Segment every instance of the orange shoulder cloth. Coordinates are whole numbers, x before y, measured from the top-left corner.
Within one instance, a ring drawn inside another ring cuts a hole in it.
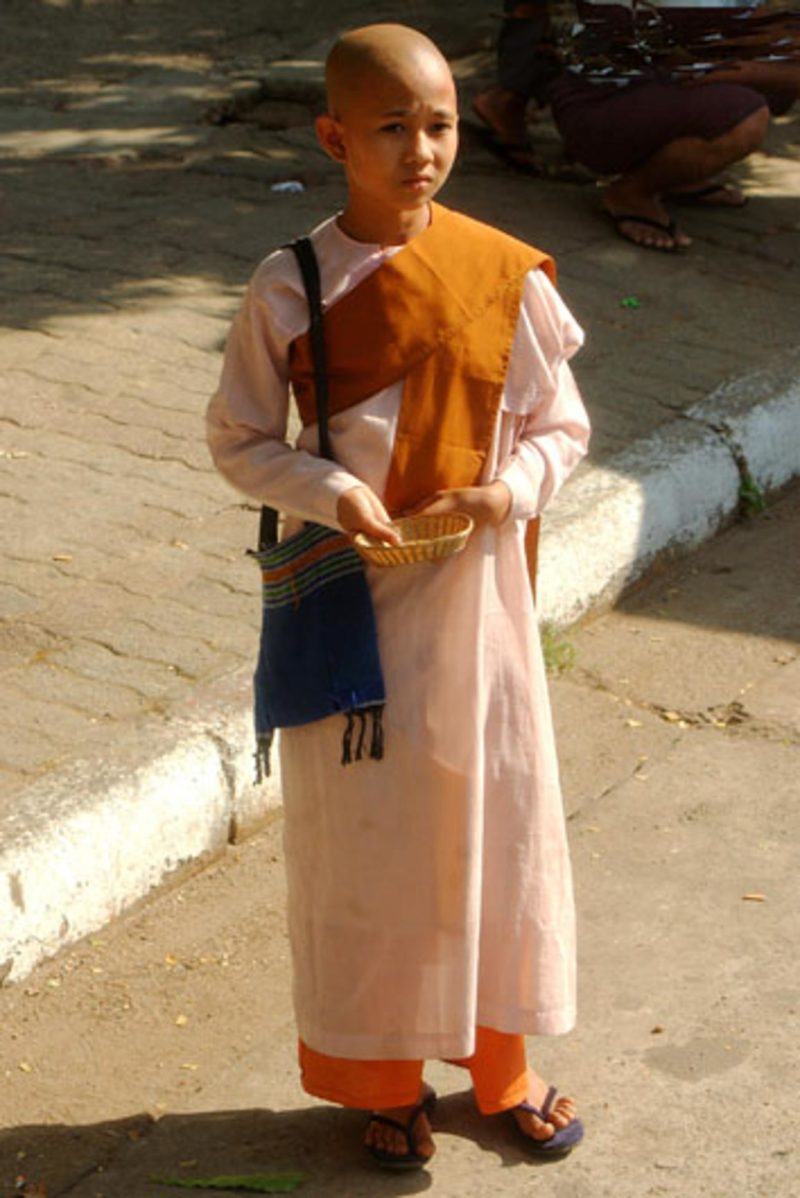
[[[325,326],[331,415],[341,412],[403,379],[403,393],[385,499],[389,511],[395,515],[436,491],[478,484],[491,443],[518,317],[524,279],[529,270],[542,267],[554,280],[554,264],[545,254],[482,223],[434,203],[430,226],[325,312]],[[308,334],[291,343],[290,375],[303,424],[316,422],[312,361]]]

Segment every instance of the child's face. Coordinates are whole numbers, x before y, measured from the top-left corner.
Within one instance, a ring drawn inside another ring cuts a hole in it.
[[[372,72],[361,84],[339,115],[319,118],[318,131],[324,149],[345,166],[351,202],[387,212],[400,212],[421,208],[436,195],[451,171],[457,148],[457,111],[455,89],[449,70],[431,58],[411,63],[401,72]]]

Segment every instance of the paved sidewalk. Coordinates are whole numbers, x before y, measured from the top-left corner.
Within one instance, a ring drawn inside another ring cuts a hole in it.
[[[531,1043],[530,1061],[577,1101],[588,1131],[585,1142],[568,1161],[543,1167],[529,1163],[504,1120],[477,1117],[460,1071],[434,1063],[427,1072],[442,1097],[434,1126],[439,1151],[428,1176],[388,1177],[365,1168],[359,1145],[364,1118],[311,1101],[298,1087],[286,941],[280,819],[179,888],[170,889],[0,994],[0,1191],[9,1194],[16,1174],[47,1185],[47,1198],[167,1198],[176,1191],[149,1182],[154,1173],[190,1178],[296,1169],[307,1175],[298,1198],[370,1198],[427,1192],[447,1198],[787,1198],[800,1192],[795,1108],[798,1059],[796,960],[798,922],[796,848],[800,827],[800,559],[786,550],[800,541],[800,483],[769,512],[729,531],[616,610],[587,624],[570,638],[575,664],[552,683],[576,877],[579,921],[579,1023],[574,1035]]]
[[[0,975],[20,976],[38,957],[96,925],[185,861],[217,849],[263,816],[264,799],[248,788],[246,684],[258,621],[257,579],[243,551],[253,540],[257,516],[212,472],[203,441],[202,412],[217,375],[225,332],[249,273],[264,251],[307,228],[335,208],[342,196],[336,168],[315,149],[309,121],[320,96],[320,57],[336,21],[325,6],[304,2],[282,11],[279,29],[254,1],[120,5],[103,0],[88,6],[8,4],[0,108],[0,183],[4,211],[0,421],[0,694],[7,728],[0,755],[0,865],[10,880],[0,900]],[[615,239],[598,215],[595,188],[527,180],[500,169],[466,128],[461,164],[443,199],[548,248],[558,257],[562,289],[590,335],[576,368],[596,427],[592,456],[554,510],[546,526],[542,584],[545,617],[564,622],[614,594],[671,544],[703,539],[735,511],[743,471],[764,491],[800,469],[797,314],[800,297],[800,171],[797,117],[777,121],[767,152],[753,157],[740,176],[753,201],[744,212],[687,211],[681,218],[696,242],[687,256],[649,255]],[[467,99],[492,62],[484,47],[493,27],[484,6],[470,0],[456,20],[441,18],[432,31],[455,59]],[[342,27],[371,19],[373,12],[354,0],[336,8]],[[270,190],[289,178],[304,182],[299,195]]]

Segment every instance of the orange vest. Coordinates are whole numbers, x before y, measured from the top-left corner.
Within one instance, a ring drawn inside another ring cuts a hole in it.
[[[553,260],[536,249],[460,213],[433,203],[431,224],[324,313],[331,416],[402,380],[403,394],[384,501],[390,513],[397,515],[436,491],[478,484],[492,442],[519,311],[524,279],[529,270],[542,267],[555,280]],[[293,342],[290,349],[290,375],[303,425],[317,421],[310,340],[307,333]],[[529,563],[535,573],[535,529],[528,538]]]

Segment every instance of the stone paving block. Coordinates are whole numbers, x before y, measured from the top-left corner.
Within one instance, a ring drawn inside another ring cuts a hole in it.
[[[160,698],[176,689],[175,675],[191,680],[201,672],[190,667],[195,664],[191,652],[184,652],[184,663],[177,660],[179,652],[155,641],[151,633],[143,642],[125,645],[118,628],[98,627],[81,641],[55,650],[48,655],[47,661],[56,671],[64,670],[81,678],[104,686],[107,681],[134,690],[140,695]]]
[[[47,694],[56,705],[78,710],[101,719],[109,717],[123,719],[137,715],[143,710],[145,695],[127,681],[123,684],[106,681],[101,688],[95,685],[92,681],[49,662],[36,661],[28,664],[24,669],[12,669],[5,672],[4,681],[6,686],[31,698],[37,698]]]
[[[161,595],[143,610],[137,607],[137,615],[130,617],[131,622],[169,637],[181,632],[225,652],[237,665],[255,661],[260,620],[259,601],[255,587],[249,600],[243,603],[237,620],[220,620],[213,610],[190,609],[168,594]],[[123,630],[127,625],[127,618],[120,616],[115,624]]]
[[[100,717],[55,701],[52,694],[34,696],[8,684],[3,677],[3,692],[7,699],[4,725],[7,730],[0,748],[0,767],[6,774],[5,784],[8,790],[17,789],[25,776],[32,777],[45,772],[55,770],[73,760],[78,752],[82,754],[89,752],[94,729],[107,722]]]
[[[54,661],[100,683],[107,677],[123,684],[135,681],[136,688],[150,695],[161,695],[167,690],[178,690],[176,674],[181,683],[216,677],[229,663],[229,657],[206,642],[183,632],[184,624],[170,633],[160,633],[147,623],[128,620],[96,625],[89,636],[67,650],[60,650],[53,654]]]

